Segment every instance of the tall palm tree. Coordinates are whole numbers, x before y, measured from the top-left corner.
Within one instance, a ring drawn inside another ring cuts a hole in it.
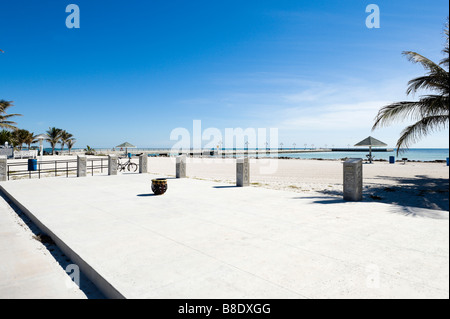
[[[71,150],[76,142],[76,139],[74,138],[69,138],[66,142],[67,145],[69,150],[69,156],[71,151]]]
[[[28,150],[30,150],[32,144],[37,142],[36,135],[35,137],[34,132],[28,132],[28,133],[24,139],[24,143],[28,146]]]
[[[64,130],[62,132],[61,130],[60,141],[61,147],[61,151],[63,151],[64,145],[67,144],[68,140],[72,138],[73,136],[73,135]]]
[[[13,106],[13,101],[7,101],[2,99],[1,101],[0,99],[0,128],[10,129],[13,130],[17,129],[16,125],[18,124],[14,122],[9,120],[12,117],[17,116],[21,116],[21,114],[7,114],[7,109]]]
[[[27,130],[23,129],[18,129],[12,132],[12,141],[14,145],[19,147],[20,150],[22,150],[24,142],[25,143],[26,143],[31,133]]]
[[[446,43],[443,52],[446,57],[437,64],[416,52],[408,51],[402,52],[412,63],[419,63],[428,71],[426,75],[412,79],[408,83],[407,95],[414,94],[420,90],[429,90],[435,93],[421,96],[418,101],[406,101],[393,103],[381,108],[376,117],[372,130],[384,126],[388,125],[397,120],[410,119],[416,122],[405,128],[397,142],[397,156],[402,148],[408,148],[411,143],[415,143],[421,138],[434,131],[448,127],[449,121],[449,94],[450,88],[449,79],[449,25],[447,21],[444,31],[446,38]]]
[[[50,128],[49,126],[49,130],[46,131],[47,139],[47,140],[50,144],[52,148],[52,156],[54,153],[54,149],[55,151],[56,144],[58,144],[61,138],[61,134],[62,130],[58,128],[54,127]]]

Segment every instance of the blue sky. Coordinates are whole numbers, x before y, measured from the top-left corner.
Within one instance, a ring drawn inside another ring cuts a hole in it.
[[[347,146],[371,135],[393,146],[407,122],[370,132],[378,108],[397,100],[414,99],[405,95],[408,80],[424,73],[422,68],[407,61],[400,53],[405,50],[417,51],[435,61],[441,61],[444,41],[442,29],[449,11],[448,2],[443,0],[423,1],[410,0],[382,1],[222,1],[135,1],[95,0],[49,1],[17,0],[0,3],[0,48],[6,52],[0,55],[0,98],[16,102],[11,112],[24,114],[16,120],[19,126],[39,134],[54,126],[70,131],[77,139],[76,147],[112,147],[127,140],[140,147],[171,147],[176,141],[170,141],[170,132],[180,126],[192,131],[193,120],[202,120],[202,128],[279,128],[279,141],[286,145],[323,145]],[[365,7],[371,3],[378,4],[381,15],[381,28],[367,29]],[[65,8],[72,2],[80,7],[80,29],[68,29],[65,24],[66,16]],[[413,147],[448,147],[448,130],[428,137]]]

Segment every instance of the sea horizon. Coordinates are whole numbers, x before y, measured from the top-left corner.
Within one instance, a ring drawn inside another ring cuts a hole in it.
[[[421,161],[437,161],[445,160],[449,157],[450,149],[448,148],[411,148],[407,150],[402,150],[397,157],[397,149],[393,148],[393,152],[381,152],[374,149],[372,154],[375,160],[384,160],[388,161],[391,156],[394,156],[396,160],[402,160],[402,158],[407,158],[408,160]],[[355,151],[334,151],[318,152],[319,147],[314,149],[308,148],[305,150],[312,150],[310,152],[298,153],[289,153],[267,154],[267,156],[272,156],[281,158],[304,159],[328,159],[357,158],[366,158],[367,150]],[[128,149],[128,152],[134,154],[144,151],[165,150],[170,150],[170,147],[162,148],[164,147],[143,147]],[[109,148],[100,148],[92,147],[98,153],[114,150],[121,150],[113,147]],[[73,152],[84,150],[84,148],[72,148]],[[44,151],[51,152],[52,148],[44,148]],[[55,152],[61,151],[61,148],[55,148]],[[283,148],[284,151],[291,149],[295,148]],[[296,148],[296,150],[304,150],[305,148]],[[236,148],[236,150],[244,150],[244,148]],[[69,151],[64,147],[63,152]],[[234,149],[226,148],[223,150],[232,150]],[[250,151],[257,149],[249,148]],[[334,148],[337,149],[346,149],[344,148]]]

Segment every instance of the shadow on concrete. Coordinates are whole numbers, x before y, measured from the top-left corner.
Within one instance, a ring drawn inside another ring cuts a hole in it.
[[[338,195],[334,196],[309,196],[295,197],[292,199],[307,199],[314,200],[314,203],[323,204],[335,204],[344,203],[347,201],[344,201],[342,196],[337,197]]]
[[[378,202],[410,207],[411,208],[420,208],[449,211],[449,179],[441,178],[433,178],[423,175],[418,175],[413,178],[406,178],[386,176],[380,176],[370,179],[370,182],[366,182],[363,191],[363,202]],[[317,192],[327,195],[334,196],[334,200],[324,200],[321,198],[314,202],[325,204],[344,201],[339,201],[336,197],[343,197],[342,191],[337,191],[325,190]],[[405,213],[409,215],[412,213],[410,209],[405,209]],[[386,180],[392,181],[394,183],[382,184]]]
[[[237,188],[237,186],[235,185],[230,185],[226,186],[213,186],[213,188],[220,189],[233,188]]]
[[[35,239],[40,241],[46,248],[51,255],[62,268],[65,272],[69,265],[75,264],[59,249],[50,237],[45,234],[29,219],[27,215],[20,210],[11,200],[0,191],[0,195],[8,204],[28,227],[33,234]],[[84,273],[80,269],[79,289],[85,294],[88,299],[107,299],[98,288],[88,279]],[[68,277],[72,272],[71,270],[68,274]],[[63,285],[66,283],[60,283]]]

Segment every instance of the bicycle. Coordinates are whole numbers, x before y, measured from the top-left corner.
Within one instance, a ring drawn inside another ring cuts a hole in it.
[[[128,157],[128,161],[124,163],[121,163],[121,158],[118,158],[117,164],[117,168],[119,172],[121,172],[127,170],[131,172],[136,172],[138,168],[138,166],[137,164],[132,162],[131,159],[131,157]]]

